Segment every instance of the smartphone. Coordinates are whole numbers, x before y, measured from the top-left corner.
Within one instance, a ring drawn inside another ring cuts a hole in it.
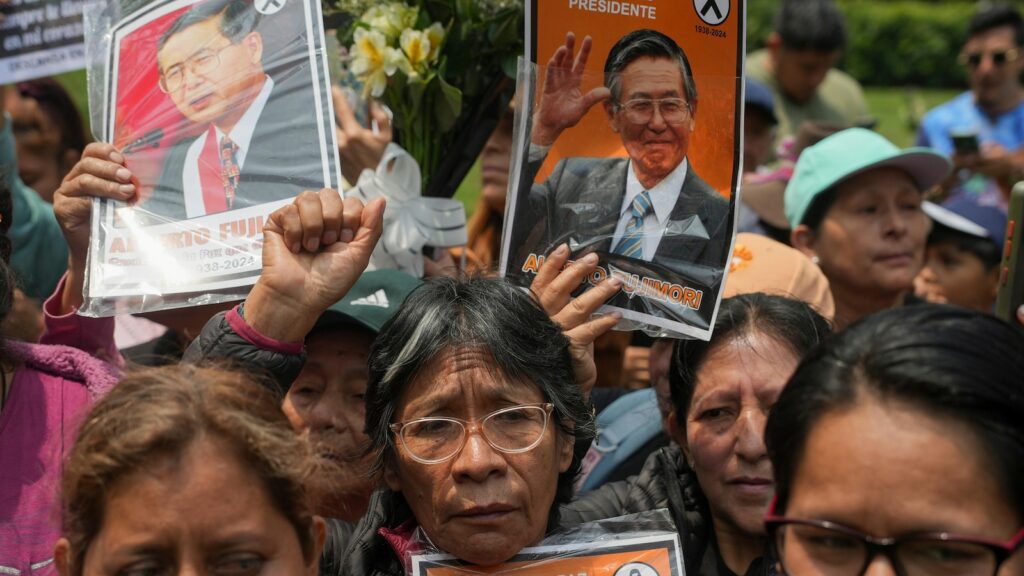
[[[1012,190],[1010,198],[1006,238],[1004,238],[1003,258],[1000,264],[1000,280],[996,306],[996,315],[1002,319],[1014,325],[1019,325],[1016,316],[1016,311],[1024,302],[1024,251],[1021,247],[1024,230],[1024,181],[1017,183]]]
[[[972,132],[951,132],[950,135],[954,149],[957,154],[964,155],[977,154],[980,150],[979,142],[976,134]]]

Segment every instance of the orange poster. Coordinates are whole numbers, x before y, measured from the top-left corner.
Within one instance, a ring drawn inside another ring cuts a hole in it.
[[[467,566],[450,556],[437,554],[412,556],[412,576],[520,575],[541,576],[682,576],[684,572],[678,541],[678,534],[666,534],[657,536],[635,538],[590,544],[539,547],[525,549],[510,561],[500,565],[488,567]]]
[[[742,147],[742,99],[745,22],[745,0],[533,0],[526,3],[526,59],[520,70],[515,150],[501,265],[503,275],[527,287],[548,254],[566,244],[575,260],[593,252],[601,259],[590,279],[592,285],[614,275],[624,286],[602,311],[618,310],[623,316],[619,329],[641,329],[652,335],[709,338],[731,254]]]

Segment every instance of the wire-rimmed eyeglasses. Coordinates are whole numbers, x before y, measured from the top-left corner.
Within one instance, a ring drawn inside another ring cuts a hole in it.
[[[543,438],[550,415],[554,407],[551,403],[514,406],[497,410],[478,419],[466,420],[450,417],[428,417],[391,424],[390,428],[398,437],[407,452],[415,461],[426,464],[440,463],[456,456],[462,450],[469,433],[479,432],[484,440],[497,451],[508,453],[521,453],[535,448]]]
[[[158,84],[161,91],[169,94],[175,92],[181,88],[184,82],[186,68],[194,75],[206,77],[216,71],[220,64],[220,52],[234,45],[230,43],[215,49],[205,48],[194,54],[180,64],[176,64],[161,72]]]
[[[691,111],[689,103],[684,98],[664,98],[660,99],[642,98],[635,98],[615,105],[624,112],[626,120],[634,124],[645,124],[653,118],[655,111],[659,111],[666,124],[683,124],[689,119]]]

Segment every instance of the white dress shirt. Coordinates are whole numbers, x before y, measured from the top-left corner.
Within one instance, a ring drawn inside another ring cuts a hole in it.
[[[671,214],[681,193],[688,169],[688,162],[685,158],[671,173],[648,191],[654,209],[646,215],[643,222],[643,230],[642,255],[638,258],[650,262],[654,257]],[[621,240],[629,223],[633,219],[632,206],[634,198],[645,190],[635,174],[633,162],[630,161],[627,173],[626,191],[620,210],[620,217],[612,240],[611,249],[613,253]]]
[[[188,148],[183,169],[183,191],[187,219],[206,215],[199,169],[199,158],[203,150],[209,133],[208,128]],[[230,132],[229,136],[238,148],[236,155],[239,171],[243,168],[247,152],[258,120],[268,100],[274,85],[273,79],[266,75],[264,84],[258,95]],[[215,126],[218,147],[224,133]]]

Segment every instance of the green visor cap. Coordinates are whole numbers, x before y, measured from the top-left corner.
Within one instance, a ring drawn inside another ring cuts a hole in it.
[[[363,273],[345,297],[328,308],[320,317],[314,327],[314,331],[352,325],[363,327],[374,333],[379,333],[386,321],[391,318],[411,292],[422,284],[421,280],[406,273],[395,270],[375,270]]]
[[[896,168],[905,171],[915,182],[919,190],[925,191],[944,180],[951,170],[951,165],[945,157],[927,148],[917,147],[901,150],[879,134],[863,128],[851,128],[836,133],[805,149],[800,155],[793,175],[785,191],[784,202],[785,215],[792,229],[802,223],[808,209],[817,197],[847,179],[872,169],[881,168]]]

